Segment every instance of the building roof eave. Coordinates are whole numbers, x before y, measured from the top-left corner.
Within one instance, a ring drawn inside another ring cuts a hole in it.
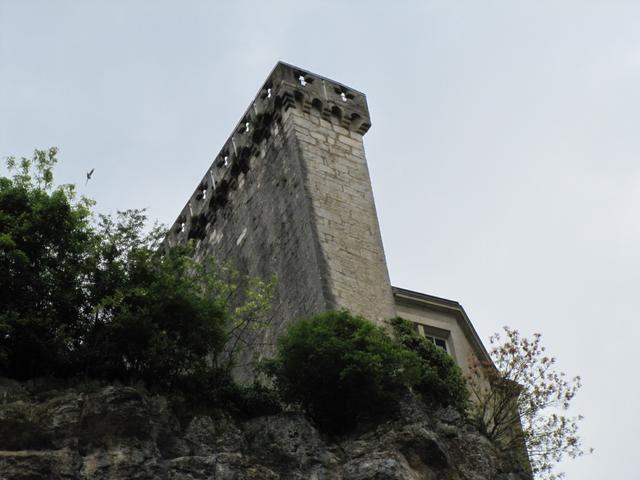
[[[484,346],[477,332],[473,326],[465,310],[459,302],[394,286],[392,286],[393,296],[398,299],[422,305],[428,305],[431,309],[447,313],[453,313],[472,345],[483,361],[489,362],[489,364],[495,367],[489,353]]]

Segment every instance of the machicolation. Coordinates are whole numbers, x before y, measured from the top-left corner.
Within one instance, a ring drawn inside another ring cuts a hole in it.
[[[244,114],[174,224],[168,239],[170,243],[178,242],[187,238],[204,239],[207,225],[215,223],[216,211],[225,205],[230,191],[237,187],[237,178],[240,173],[246,174],[250,167],[251,158],[260,156],[261,150],[272,135],[277,135],[282,126],[282,112],[294,107],[309,115],[312,110],[325,120],[363,135],[371,128],[365,95],[336,82],[280,62],[274,69],[256,97]]]

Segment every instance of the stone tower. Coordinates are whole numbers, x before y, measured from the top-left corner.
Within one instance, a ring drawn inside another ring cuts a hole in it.
[[[197,259],[211,256],[223,262],[231,262],[244,273],[264,278],[276,275],[278,281],[273,308],[273,326],[265,334],[260,344],[271,345],[291,322],[325,311],[345,308],[378,323],[396,315],[363,145],[363,136],[371,126],[365,95],[341,84],[284,63],[278,63],[273,70],[183,209],[167,238],[169,245],[195,238]],[[267,346],[260,354],[270,354],[272,347]]]

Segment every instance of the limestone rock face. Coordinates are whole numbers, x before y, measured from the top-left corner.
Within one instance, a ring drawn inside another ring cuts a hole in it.
[[[49,383],[25,384],[0,379],[0,480],[79,479],[250,480],[492,480],[525,480],[531,477],[499,455],[489,442],[451,410],[429,412],[418,402],[409,398],[403,403],[400,417],[370,430],[335,439],[324,437],[303,414],[289,412],[240,421],[226,414],[199,415],[178,419],[171,411],[166,398],[149,394],[142,388],[112,385],[55,386]]]

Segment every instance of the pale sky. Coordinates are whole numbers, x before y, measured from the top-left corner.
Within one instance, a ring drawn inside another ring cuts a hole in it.
[[[0,155],[29,155],[34,148],[60,147],[58,181],[79,183],[82,192],[96,199],[99,212],[147,206],[151,218],[172,223],[275,63],[280,59],[367,93],[373,126],[364,139],[392,284],[460,301],[483,339],[507,324],[527,334],[538,332],[564,372],[582,375],[584,387],[575,400],[573,412],[583,414],[582,437],[596,454],[560,465],[568,480],[637,479],[636,453],[640,423],[638,366],[640,263],[640,1],[594,1],[304,1],[58,1],[0,0]],[[84,188],[84,174],[95,167],[93,180]]]

